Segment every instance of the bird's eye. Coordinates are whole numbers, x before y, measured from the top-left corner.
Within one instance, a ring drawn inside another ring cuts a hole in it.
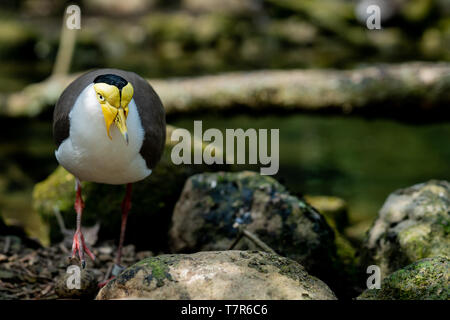
[[[98,97],[100,101],[104,101],[106,99],[100,94],[98,94]]]

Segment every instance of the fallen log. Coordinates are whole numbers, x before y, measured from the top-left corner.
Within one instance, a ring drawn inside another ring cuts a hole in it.
[[[419,117],[430,114],[441,119],[448,118],[450,101],[450,63],[435,63],[413,62],[400,64],[383,64],[348,70],[319,69],[311,70],[267,70],[247,72],[237,72],[188,78],[154,79],[149,80],[162,99],[168,115],[184,114],[200,112],[251,111],[303,112],[328,111],[347,114],[360,112],[383,116],[395,116],[406,119],[412,116]],[[54,76],[40,83],[30,85],[19,92],[0,97],[0,116],[34,116],[53,106],[62,91],[77,75]]]

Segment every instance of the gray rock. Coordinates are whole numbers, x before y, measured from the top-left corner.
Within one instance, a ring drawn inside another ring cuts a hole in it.
[[[234,241],[238,233],[237,225],[241,225],[258,237],[276,252],[292,259],[302,264],[308,271],[321,278],[323,274],[329,274],[331,261],[335,254],[334,235],[323,216],[305,202],[288,193],[285,187],[269,176],[262,176],[254,172],[245,171],[235,173],[225,172],[197,174],[187,180],[180,198],[175,207],[172,219],[172,226],[170,231],[171,251],[176,252],[190,252],[216,250],[227,250]],[[235,248],[241,250],[250,250],[261,249],[249,240],[243,237]]]
[[[80,279],[79,288],[71,287],[76,284],[73,279],[75,274],[74,273],[66,272],[62,273],[56,280],[55,291],[58,297],[62,299],[92,299],[97,294],[98,290],[98,283],[93,272],[88,269],[80,269]],[[75,267],[79,267],[76,264]]]
[[[383,280],[380,289],[371,289],[364,292],[356,299],[361,300],[446,300],[450,299],[449,273],[450,267],[450,260],[446,257],[435,257],[433,258],[427,258],[416,262],[402,269],[398,270]]]
[[[334,294],[323,282],[308,274],[302,266],[292,260],[264,252],[234,251],[225,251],[201,252],[193,254],[171,254],[148,258],[130,267],[121,273],[117,278],[112,280],[99,293],[96,299],[214,299],[297,299],[301,300],[310,299],[336,299]]]
[[[397,190],[389,196],[381,209],[377,218],[369,232],[364,245],[365,249],[364,260],[367,264],[377,264],[381,269],[383,278],[396,270],[421,259],[441,255],[450,256],[450,182],[433,180],[425,183],[418,184],[408,188]]]

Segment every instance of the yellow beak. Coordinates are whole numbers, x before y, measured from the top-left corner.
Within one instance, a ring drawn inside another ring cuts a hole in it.
[[[115,119],[115,123],[119,130],[123,136],[128,146],[129,139],[128,141],[128,135],[127,130],[125,113],[123,108],[119,108],[118,111],[118,113]]]
[[[102,105],[102,109],[104,116],[107,132],[108,138],[112,139],[110,132],[110,128],[113,123],[115,124],[123,136],[128,146],[129,139],[127,131],[126,118],[124,109],[121,107],[117,109],[111,107],[107,104]]]

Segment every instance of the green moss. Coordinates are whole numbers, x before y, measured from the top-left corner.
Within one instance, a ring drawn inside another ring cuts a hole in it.
[[[430,249],[431,239],[430,240],[431,226],[428,224],[417,224],[419,225],[414,225],[401,231],[398,235],[399,241],[404,250],[404,254],[408,257],[410,261],[416,261],[428,257],[430,253]]]
[[[179,261],[180,257],[176,255],[162,255],[160,256],[147,258],[126,269],[119,277],[119,280],[123,281],[124,280],[128,281],[129,279],[133,278],[138,271],[143,270],[146,274],[143,280],[147,286],[155,279],[157,287],[163,286],[165,280],[174,281],[170,273],[170,266],[174,265]]]
[[[46,180],[36,185],[33,191],[33,198],[40,201],[33,201],[34,209],[41,213],[47,221],[56,206],[61,211],[71,210],[69,209],[73,207],[73,203],[75,196],[75,180],[73,176],[62,167],[60,165]]]
[[[396,270],[421,259],[439,256],[450,256],[450,238],[448,232],[448,226],[450,222],[449,210],[450,206],[450,184],[446,181],[431,180],[424,183],[414,185],[407,188],[398,190],[392,193],[384,205],[366,240],[365,245],[367,249],[363,254],[363,258],[365,265],[374,264],[379,265],[383,276],[388,275]],[[369,240],[374,228],[378,228],[377,238]]]
[[[375,300],[448,300],[450,297],[450,289],[448,279],[450,264],[449,258],[441,256],[439,257],[429,258],[418,261],[402,269],[398,270],[383,280],[380,290],[375,289],[367,290],[357,298],[362,300],[366,299]]]

